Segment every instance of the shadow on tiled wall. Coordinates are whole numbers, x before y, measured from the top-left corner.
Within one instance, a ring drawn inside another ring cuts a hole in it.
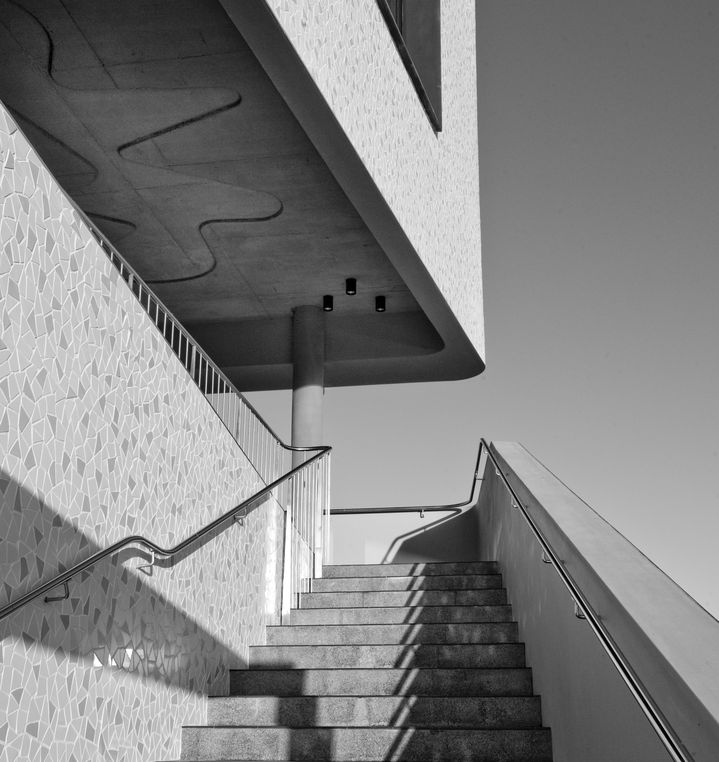
[[[217,564],[216,557],[221,551],[236,556],[235,572],[243,563],[242,533],[249,530],[243,525],[194,550],[174,565],[150,568],[148,554],[132,548],[102,561],[70,582],[68,599],[46,604],[40,597],[0,623],[0,639],[14,638],[28,646],[37,645],[56,654],[78,657],[96,669],[119,668],[142,679],[156,681],[201,694],[224,694],[227,686],[227,669],[247,666],[243,650],[230,648],[235,632],[221,633],[223,595],[227,596],[228,584],[237,583],[228,573],[233,564]],[[62,516],[4,474],[0,472],[0,525],[3,529],[0,547],[3,586],[0,607],[100,549],[72,520]],[[213,634],[203,624],[214,621],[219,630]],[[128,526],[117,538],[136,533],[137,529]],[[50,596],[62,595],[62,587],[50,592]],[[100,536],[110,529],[95,527]]]

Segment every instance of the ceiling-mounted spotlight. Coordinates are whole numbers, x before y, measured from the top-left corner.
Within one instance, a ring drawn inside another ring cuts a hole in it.
[[[357,283],[356,278],[346,278],[346,295],[356,295],[357,291]]]
[[[386,309],[386,299],[384,295],[380,295],[375,297],[375,310],[378,312],[384,312]]]
[[[333,311],[333,295],[323,295],[323,311],[328,312]]]

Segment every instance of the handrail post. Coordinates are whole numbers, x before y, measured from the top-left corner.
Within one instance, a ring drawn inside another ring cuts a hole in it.
[[[284,511],[284,530],[283,553],[282,579],[281,600],[281,624],[288,624],[292,602],[292,566],[293,562],[292,543],[292,495],[294,490],[292,488],[292,480],[290,480],[288,492],[288,501],[286,505],[282,506]]]
[[[323,537],[324,527],[324,477],[326,457],[318,461],[314,469],[313,507],[312,505],[314,532],[314,555],[313,578],[321,578],[324,559]]]

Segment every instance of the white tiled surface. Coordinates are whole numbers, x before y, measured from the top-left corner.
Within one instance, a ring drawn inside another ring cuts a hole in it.
[[[111,265],[4,109],[0,108],[0,564],[0,606],[71,563],[128,534],[143,534],[169,547],[252,493],[258,487],[254,471]],[[248,643],[264,641],[268,589],[276,591],[277,550],[266,546],[281,536],[268,504],[171,569],[156,568],[146,575],[137,556],[100,564],[89,578],[71,581],[70,600],[48,604],[35,602],[0,625],[0,762],[27,760],[149,760],[179,757],[180,725],[204,722],[206,692],[223,692],[229,667],[244,665]]]
[[[428,270],[482,358],[484,354],[478,169],[475,16],[474,0],[444,0],[441,4],[443,130],[435,136],[374,0],[266,0],[403,227]]]

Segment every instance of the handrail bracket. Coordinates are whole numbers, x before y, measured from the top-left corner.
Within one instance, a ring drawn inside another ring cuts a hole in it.
[[[44,599],[45,603],[56,602],[69,599],[69,579],[62,582],[61,585],[63,588],[63,595],[59,596],[45,596]]]

